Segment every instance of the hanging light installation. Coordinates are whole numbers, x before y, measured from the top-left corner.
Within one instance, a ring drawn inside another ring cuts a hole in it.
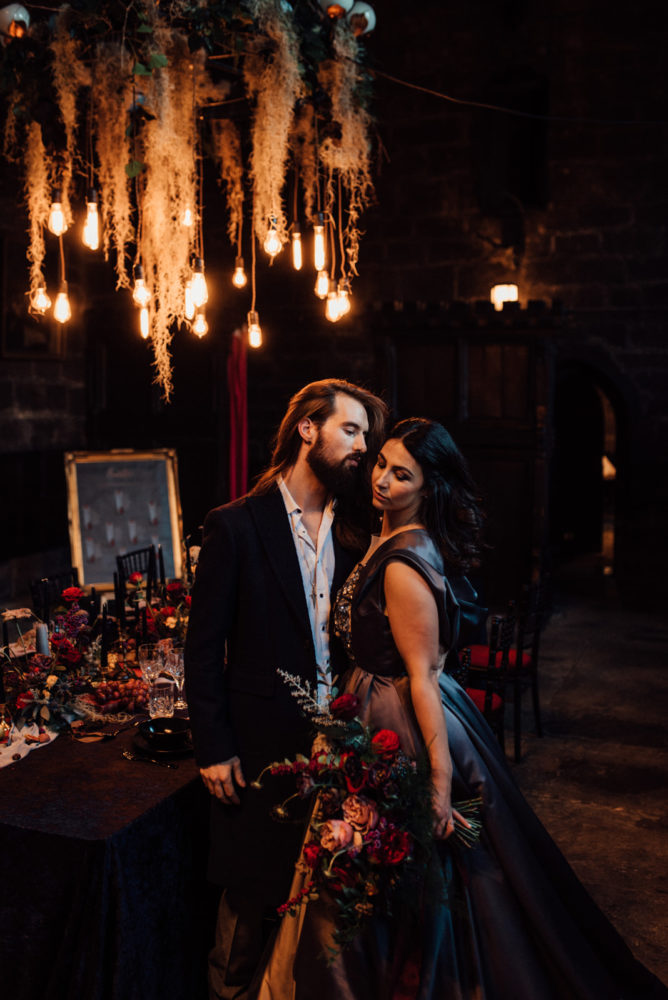
[[[195,319],[192,325],[192,332],[201,339],[207,334],[209,328],[203,310],[199,309],[196,314]]]
[[[141,264],[136,264],[134,268],[134,282],[132,296],[134,302],[138,307],[143,308],[147,306],[151,300],[151,292],[147,287],[145,281],[143,268]]]
[[[317,297],[321,299],[325,299],[329,292],[329,276],[327,271],[323,270],[318,272],[314,290]]]
[[[62,281],[55,302],[53,312],[54,319],[59,323],[63,324],[69,321],[71,317],[71,308],[68,295],[68,286],[66,281]]]
[[[317,216],[318,222],[313,226],[314,244],[314,267],[317,272],[322,272],[325,268],[326,259],[325,246],[325,239],[324,216],[320,211]]]
[[[193,303],[196,309],[200,308],[206,304],[208,300],[208,290],[206,280],[204,274],[204,262],[202,257],[198,257],[194,259],[191,278],[191,291]]]
[[[263,244],[265,252],[273,259],[281,250],[282,246],[276,227],[276,219],[272,218],[271,223]]]
[[[292,228],[291,240],[292,242],[292,256],[294,269],[298,271],[303,267],[303,259],[301,233],[299,226],[296,223]]]
[[[149,310],[147,306],[143,306],[140,310],[140,332],[142,339],[146,340],[149,338],[150,330],[150,323]]]
[[[262,331],[260,326],[258,313],[254,310],[249,310],[247,317],[248,339],[249,346],[256,349],[262,346]]]
[[[36,312],[41,315],[45,314],[52,304],[51,300],[47,293],[46,289],[44,285],[39,285],[32,297],[30,304],[32,311]]]

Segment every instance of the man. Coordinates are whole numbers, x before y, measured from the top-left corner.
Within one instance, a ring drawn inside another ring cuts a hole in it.
[[[286,897],[303,833],[303,822],[279,823],[270,818],[271,807],[295,790],[270,777],[261,791],[247,787],[269,762],[310,750],[309,725],[277,671],[281,669],[308,681],[323,699],[333,679],[345,666],[343,652],[329,643],[330,604],[367,543],[369,471],[382,442],[386,408],[375,395],[344,381],[330,379],[307,385],[293,397],[279,429],[271,465],[248,496],[208,513],[194,589],[186,648],[186,687],[197,763],[212,800],[210,879],[224,886],[209,972],[210,998],[244,999],[263,947],[263,921]]]

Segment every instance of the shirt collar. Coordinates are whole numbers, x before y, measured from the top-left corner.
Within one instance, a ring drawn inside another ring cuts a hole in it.
[[[296,514],[301,515],[302,510],[299,506],[290,492],[288,486],[280,474],[277,479],[277,486],[283,498],[288,515]],[[327,514],[331,513],[332,517],[336,507],[336,498],[330,497],[325,506],[323,513]]]

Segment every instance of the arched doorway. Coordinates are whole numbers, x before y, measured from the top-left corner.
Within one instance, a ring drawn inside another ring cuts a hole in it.
[[[556,562],[561,563],[576,558],[586,559],[607,575],[614,574],[615,554],[615,524],[618,505],[618,480],[620,404],[617,394],[604,376],[589,366],[565,362],[557,371],[554,400],[554,446],[551,465],[550,488],[550,542]]]

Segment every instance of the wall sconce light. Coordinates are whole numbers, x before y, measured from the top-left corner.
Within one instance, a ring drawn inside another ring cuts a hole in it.
[[[499,284],[492,287],[490,291],[490,299],[493,304],[496,311],[502,311],[504,302],[517,302],[519,299],[519,292],[517,284]]]

